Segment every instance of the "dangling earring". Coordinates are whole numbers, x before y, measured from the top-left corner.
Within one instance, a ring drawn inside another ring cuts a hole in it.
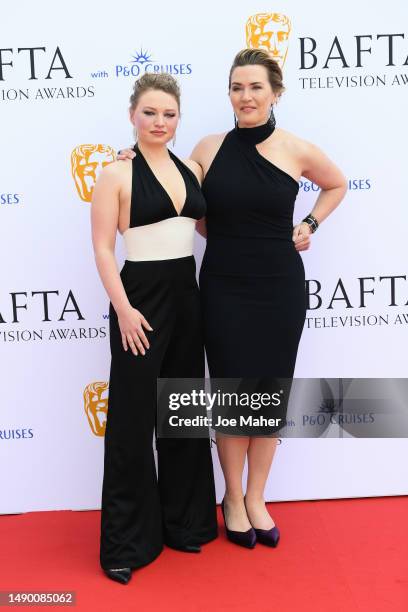
[[[236,129],[238,127],[238,123],[237,118],[234,112],[233,116],[234,114],[234,125]]]
[[[135,126],[133,129],[133,132],[135,143],[137,143],[137,139],[138,135],[137,134],[137,130]]]
[[[175,134],[172,140],[172,145],[174,148],[176,141],[176,136]]]
[[[276,125],[276,120],[273,109],[273,104],[271,107],[269,120],[268,120],[272,129],[274,129]]]

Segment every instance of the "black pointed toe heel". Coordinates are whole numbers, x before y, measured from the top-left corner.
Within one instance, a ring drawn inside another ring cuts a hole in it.
[[[254,528],[257,540],[260,543],[271,547],[276,548],[279,542],[280,538],[280,532],[277,526],[275,524],[272,528],[267,530]],[[244,496],[244,503],[246,507],[246,499]]]
[[[225,517],[224,502],[223,498],[221,505],[222,512],[226,531],[227,538],[232,542],[236,544],[250,549],[254,548],[257,540],[255,531],[252,527],[248,530],[244,532],[235,531],[228,529]]]
[[[131,568],[127,567],[123,568],[115,569],[110,569],[104,570],[106,575],[111,579],[118,582],[122,584],[127,584],[130,580],[132,575]]]
[[[256,534],[257,541],[262,544],[275,548],[276,548],[279,542],[280,538],[280,532],[276,524],[274,527],[268,530],[254,529]]]

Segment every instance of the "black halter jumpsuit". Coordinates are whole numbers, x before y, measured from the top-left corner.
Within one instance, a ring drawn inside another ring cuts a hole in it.
[[[144,315],[154,330],[146,333],[151,344],[144,357],[123,349],[116,312],[110,304],[110,341],[112,354],[106,431],[102,501],[100,562],[104,569],[127,567],[137,568],[152,561],[162,550],[163,542],[176,547],[203,543],[217,537],[215,493],[209,439],[157,439],[158,478],[156,472],[152,444],[156,418],[156,382],[158,377],[179,377],[192,378],[204,376],[204,356],[200,302],[195,273],[195,261],[192,255],[195,221],[205,215],[205,202],[195,176],[177,157],[168,152],[185,181],[186,201],[179,215],[168,194],[155,176],[141,152],[135,146],[136,156],[132,162],[132,185],[130,227],[124,234],[127,258],[120,275],[130,303]]]
[[[219,378],[292,378],[294,371],[297,352],[306,314],[305,281],[303,262],[292,241],[294,204],[299,188],[296,180],[262,156],[255,145],[270,135],[260,128],[235,129],[227,134],[205,178],[202,188],[207,204],[207,245],[200,273],[200,285],[205,325],[205,344],[210,375]]]

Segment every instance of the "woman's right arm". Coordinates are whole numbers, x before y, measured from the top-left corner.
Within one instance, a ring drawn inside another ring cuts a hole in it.
[[[119,215],[120,176],[115,168],[107,166],[99,176],[94,188],[91,210],[92,239],[97,268],[103,284],[114,308],[117,313],[129,307],[130,304],[121,281],[115,257],[115,246]]]
[[[142,343],[149,349],[149,344],[141,326],[152,331],[152,329],[142,314],[131,306],[122,283],[115,257],[115,246],[119,215],[119,203],[121,183],[121,173],[114,163],[104,168],[95,184],[91,208],[92,239],[96,264],[100,277],[112,304],[117,314],[125,351],[129,345],[133,353],[137,354],[136,346],[143,355],[145,353]]]

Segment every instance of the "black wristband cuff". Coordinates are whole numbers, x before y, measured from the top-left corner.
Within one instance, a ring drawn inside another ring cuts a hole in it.
[[[307,223],[311,229],[312,233],[314,233],[317,229],[319,226],[319,224],[316,219],[313,215],[309,214],[302,220],[302,222]]]

